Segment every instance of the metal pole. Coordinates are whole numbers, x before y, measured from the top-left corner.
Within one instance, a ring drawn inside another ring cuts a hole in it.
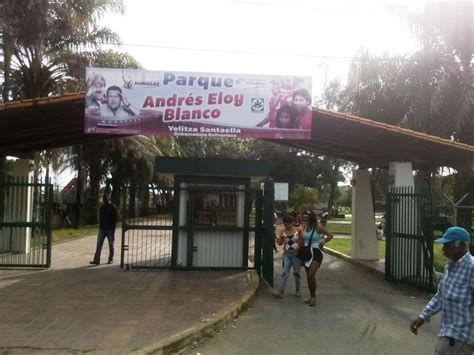
[[[451,203],[453,210],[453,214],[454,224],[457,225],[457,209],[461,206],[459,206],[462,201],[470,194],[468,193],[467,193],[456,202],[455,202],[443,193],[443,196],[447,199],[449,203]]]

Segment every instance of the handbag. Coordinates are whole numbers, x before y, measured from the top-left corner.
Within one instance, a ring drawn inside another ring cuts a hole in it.
[[[304,246],[298,250],[297,257],[300,260],[304,262],[309,261],[313,256],[311,248],[312,248],[312,238],[314,234],[316,228],[313,228],[309,241],[307,246]]]

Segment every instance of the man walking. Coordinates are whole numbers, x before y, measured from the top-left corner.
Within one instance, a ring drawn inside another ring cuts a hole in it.
[[[435,314],[441,311],[442,316],[438,342],[434,354],[474,354],[474,257],[468,252],[470,237],[469,233],[462,227],[451,227],[446,230],[442,237],[434,242],[443,244],[442,250],[448,261],[436,293],[421,313],[410,325],[410,330],[416,335],[419,328]]]
[[[102,247],[105,239],[107,237],[109,245],[109,256],[107,264],[111,264],[113,262],[114,250],[114,236],[116,225],[117,220],[117,216],[116,207],[109,202],[108,196],[104,195],[103,198],[103,203],[100,208],[99,217],[99,230],[97,240],[97,245],[95,254],[93,260],[89,262],[92,264],[99,265]]]

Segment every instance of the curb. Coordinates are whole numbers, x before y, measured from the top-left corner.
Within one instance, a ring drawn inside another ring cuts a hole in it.
[[[197,324],[164,339],[144,348],[133,352],[132,354],[137,355],[154,354],[165,355],[178,352],[190,344],[202,338],[211,336],[218,331],[221,326],[230,321],[249,307],[251,302],[255,296],[259,285],[259,277],[255,270],[249,270],[247,273],[248,287],[244,294],[236,301],[215,314],[212,318],[206,319],[204,324]]]
[[[354,265],[362,267],[377,274],[385,277],[385,272],[379,270],[372,267],[371,266],[357,260],[352,259],[351,257],[347,255],[334,250],[327,247],[324,247],[324,252],[327,252],[326,253],[344,260]]]
[[[368,270],[384,277],[385,277],[385,272],[374,268],[367,264],[353,259],[349,256],[332,249],[325,247],[324,250],[326,253],[344,260],[348,262],[357,266],[362,267]],[[443,273],[437,272],[439,271],[434,271],[434,287],[436,288],[438,284],[442,277]]]

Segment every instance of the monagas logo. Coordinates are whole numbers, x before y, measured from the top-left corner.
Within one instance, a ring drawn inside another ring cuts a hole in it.
[[[264,111],[264,99],[262,98],[252,98],[251,101],[251,112],[254,113],[263,113]]]
[[[127,89],[131,89],[133,85],[133,81],[131,77],[132,76],[125,77],[125,74],[122,72],[123,87]]]

